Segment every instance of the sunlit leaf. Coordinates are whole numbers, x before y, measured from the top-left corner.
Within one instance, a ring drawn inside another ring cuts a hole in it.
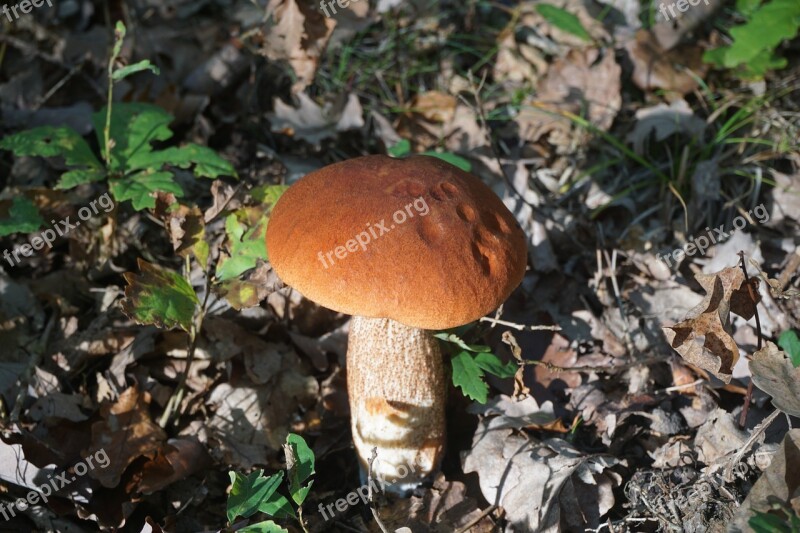
[[[232,485],[227,504],[227,516],[230,523],[237,517],[249,517],[259,511],[259,507],[264,501],[268,501],[277,490],[283,478],[283,472],[279,472],[269,477],[263,476],[263,470],[259,469],[247,475],[231,471],[229,473]]]
[[[128,272],[123,275],[128,283],[125,292],[125,297],[120,304],[123,312],[139,324],[152,324],[165,329],[180,327],[186,331],[190,330],[193,317],[199,301],[192,287],[186,279],[174,272],[143,261],[138,260],[140,274]]]

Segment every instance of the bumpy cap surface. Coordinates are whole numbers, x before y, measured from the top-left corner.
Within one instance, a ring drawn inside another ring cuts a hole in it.
[[[267,246],[271,263],[282,280],[318,304],[343,313],[376,318],[389,318],[410,326],[427,329],[445,329],[470,322],[496,309],[522,280],[526,266],[526,239],[519,225],[500,199],[478,178],[434,157],[416,156],[402,160],[376,154],[340,162],[312,172],[289,188],[273,208],[267,231]]]

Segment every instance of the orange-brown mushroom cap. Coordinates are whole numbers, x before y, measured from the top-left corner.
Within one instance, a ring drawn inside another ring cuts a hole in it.
[[[320,305],[349,315],[389,318],[410,326],[427,329],[444,329],[468,323],[496,309],[522,280],[526,266],[526,238],[515,219],[494,192],[477,178],[435,157],[416,156],[400,160],[378,154],[340,162],[310,173],[288,189],[274,206],[267,229],[267,246],[271,264],[283,281]]]

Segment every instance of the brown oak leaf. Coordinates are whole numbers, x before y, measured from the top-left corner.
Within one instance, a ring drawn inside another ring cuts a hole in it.
[[[745,276],[739,268],[729,267],[715,274],[696,274],[696,281],[702,286],[706,293],[705,299],[688,313],[685,320],[672,326],[662,328],[669,343],[687,362],[711,373],[726,383],[730,383],[733,368],[739,359],[738,348],[729,331],[729,319],[731,311],[746,312],[746,307],[741,302],[743,285]],[[737,293],[739,299],[734,301],[733,310],[731,298]]]

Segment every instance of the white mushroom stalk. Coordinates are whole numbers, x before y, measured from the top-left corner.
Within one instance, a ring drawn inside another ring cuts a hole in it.
[[[373,475],[402,489],[413,487],[438,468],[445,441],[445,424],[444,420],[446,384],[441,352],[437,340],[426,330],[406,326],[390,319],[377,319],[355,316],[351,319],[347,357],[347,380],[351,409],[351,426],[355,446],[365,472],[373,449],[377,447],[377,456],[372,465]]]

